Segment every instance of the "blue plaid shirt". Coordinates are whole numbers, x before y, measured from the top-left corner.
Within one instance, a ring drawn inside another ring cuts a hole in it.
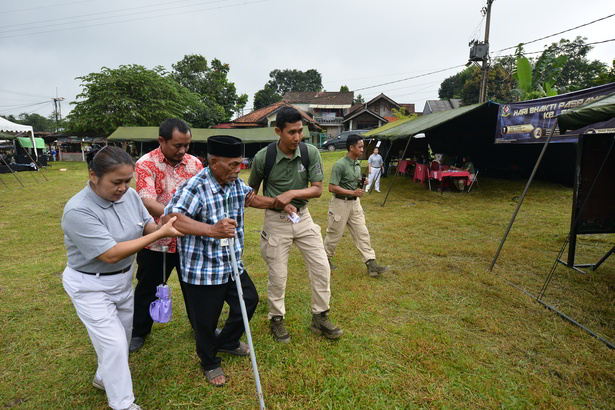
[[[241,259],[244,243],[244,205],[245,197],[252,189],[245,184],[239,177],[233,184],[221,186],[212,174],[209,168],[205,168],[186,182],[178,189],[165,209],[165,215],[172,213],[181,213],[197,221],[213,225],[225,218],[225,212],[229,213],[227,217],[237,221],[235,248],[239,274],[243,273],[243,263]],[[195,285],[218,285],[227,283],[232,274],[232,266],[230,254],[230,246],[221,246],[221,240],[203,236],[186,235],[178,240],[182,280],[187,283]]]

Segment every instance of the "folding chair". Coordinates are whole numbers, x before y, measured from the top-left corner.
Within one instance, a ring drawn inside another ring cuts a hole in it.
[[[471,180],[472,180],[471,184],[468,189],[467,193],[469,193],[475,183],[477,184],[477,186],[479,185],[477,179],[477,175],[478,177],[479,170],[476,170],[476,172],[472,177],[471,175]]]

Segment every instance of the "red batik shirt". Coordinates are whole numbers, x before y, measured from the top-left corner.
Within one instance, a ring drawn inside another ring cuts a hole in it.
[[[203,165],[199,159],[189,154],[185,154],[181,162],[175,166],[171,165],[165,158],[159,147],[140,158],[136,164],[136,190],[141,198],[149,198],[153,199],[157,202],[166,206],[170,201],[173,195],[182,184],[203,169]],[[172,253],[176,252],[176,238],[163,238],[146,247],[146,248],[154,251],[161,251],[161,246],[168,246],[168,252]],[[160,218],[155,218],[157,224]]]

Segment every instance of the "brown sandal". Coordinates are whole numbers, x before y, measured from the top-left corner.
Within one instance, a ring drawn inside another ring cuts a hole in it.
[[[205,372],[206,378],[207,376],[207,381],[214,386],[218,387],[222,387],[226,384],[227,379],[223,371],[220,367],[217,368],[212,370],[206,371]],[[219,377],[219,376],[223,376],[225,380],[222,384],[217,384],[213,383],[214,378]]]

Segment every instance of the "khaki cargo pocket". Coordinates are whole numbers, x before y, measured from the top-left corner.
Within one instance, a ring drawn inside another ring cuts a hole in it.
[[[341,219],[341,215],[337,214],[334,214],[334,212],[330,210],[328,212],[328,218],[329,226],[331,226],[335,223],[339,223]]]
[[[270,236],[265,232],[263,231],[261,232],[260,245],[261,256],[265,261],[275,259],[278,251],[278,242],[276,238]]]

